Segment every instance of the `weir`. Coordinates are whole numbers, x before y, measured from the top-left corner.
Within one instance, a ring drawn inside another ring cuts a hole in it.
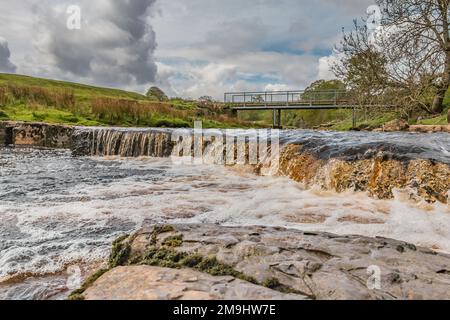
[[[135,129],[107,128],[76,128],[72,136],[72,144],[71,149],[74,155],[87,156],[150,157],[164,157],[185,158],[181,161],[190,161],[194,163],[225,164],[229,165],[240,164],[248,164],[257,165],[269,157],[275,157],[279,155],[279,130],[249,130],[242,132],[223,130],[205,130],[175,129],[171,130],[157,129]]]
[[[154,157],[169,157],[173,148],[173,144],[170,132],[160,132],[151,130],[133,131],[114,129],[76,129],[72,138],[72,151],[77,155],[106,156],[137,157],[143,156]]]
[[[392,199],[397,188],[411,191],[410,197],[429,201],[447,203],[450,186],[450,160],[443,155],[440,162],[436,161],[441,153],[438,149],[424,150],[430,147],[428,142],[406,134],[399,135],[397,144],[393,141],[386,142],[386,137],[381,134],[341,133],[328,134],[304,131],[300,131],[294,136],[284,135],[280,137],[280,145],[276,157],[272,152],[263,156],[251,157],[251,144],[248,139],[242,139],[247,131],[233,131],[232,141],[236,142],[241,136],[241,146],[237,145],[230,147],[224,140],[216,141],[220,144],[215,147],[213,141],[203,138],[199,145],[202,153],[199,163],[224,164],[226,162],[216,160],[231,154],[232,160],[226,164],[251,164],[256,174],[285,176],[301,183],[308,188],[318,187],[322,189],[342,192],[346,190],[365,191],[374,197],[382,199]],[[144,156],[155,157],[179,157],[181,150],[187,151],[189,158],[196,154],[196,143],[192,136],[195,132],[191,130],[180,131],[185,134],[184,141],[177,130],[100,128],[78,128],[74,134],[72,151],[77,155],[136,157]],[[211,131],[202,132],[206,137]],[[420,150],[426,152],[412,154]],[[390,135],[390,140],[396,140]],[[234,161],[240,158],[244,161]],[[260,147],[258,141],[256,148]]]
[[[447,133],[422,135],[401,132],[388,134],[379,133],[345,132],[287,131],[281,133],[277,152],[268,152],[269,148],[273,150],[272,137],[264,139],[258,138],[258,130],[233,130],[224,132],[220,130],[202,130],[200,143],[193,138],[195,130],[189,130],[121,128],[100,128],[53,126],[36,123],[3,123],[1,134],[3,145],[7,143],[18,146],[71,149],[73,156],[97,156],[181,158],[187,154],[189,158],[200,159],[199,163],[235,165],[250,164],[256,174],[286,176],[309,188],[318,187],[322,189],[342,192],[346,190],[365,191],[376,198],[385,199],[393,198],[396,189],[409,190],[411,199],[425,199],[426,201],[447,203],[450,189],[450,160],[449,153],[450,137]],[[197,151],[201,152],[200,158],[196,158]],[[217,139],[209,139],[215,135]]]

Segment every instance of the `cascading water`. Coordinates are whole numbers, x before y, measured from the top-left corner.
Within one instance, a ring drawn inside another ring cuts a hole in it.
[[[286,131],[277,139],[282,145],[277,151],[278,155],[275,159],[268,154],[261,155],[261,149],[254,148],[257,153],[252,163],[250,153],[252,138],[258,145],[272,135],[266,130],[248,132],[244,130],[205,130],[196,139],[194,130],[132,129],[108,128],[79,128],[75,133],[73,139],[74,153],[94,156],[147,157],[160,157],[179,156],[187,151],[187,156],[195,156],[196,140],[201,152],[201,163],[239,164],[239,149],[244,155],[241,164],[253,164],[257,174],[287,176],[310,187],[318,186],[323,189],[341,192],[346,190],[365,191],[378,198],[392,198],[394,188],[411,189],[410,196],[423,198],[429,201],[439,201],[447,204],[450,185],[450,140],[448,134],[425,135],[398,133],[381,134],[365,133],[331,133],[307,131]],[[220,137],[219,141],[212,142],[204,137],[210,136]],[[234,144],[230,147],[228,141],[238,142],[240,136],[241,146]],[[227,158],[228,148],[232,148],[232,159]],[[266,145],[272,146],[265,141]]]
[[[75,154],[79,154],[95,156],[110,156],[133,157],[147,156],[152,157],[166,157],[170,155],[172,151],[173,145],[170,132],[151,130],[132,130],[110,129],[77,129],[72,137],[73,143],[73,150]]]
[[[258,158],[258,164],[229,166],[217,165],[220,153],[227,154],[227,148],[221,148],[219,139],[199,145],[204,154],[203,163],[176,162],[181,149],[196,151],[195,140],[176,137],[173,130],[157,129],[75,128],[72,139],[72,151],[11,148],[0,148],[0,298],[64,298],[71,289],[67,282],[69,266],[79,267],[84,276],[104,262],[109,253],[112,241],[122,234],[131,233],[145,223],[214,223],[224,225],[263,225],[295,228],[307,231],[324,231],[340,234],[362,234],[368,236],[382,236],[406,241],[438,250],[450,251],[450,207],[448,203],[450,151],[450,134],[425,135],[402,133],[389,134],[371,133],[332,133],[305,131],[286,131],[280,133],[281,152],[278,159],[272,155]],[[237,141],[250,132],[243,130],[232,130],[225,133]],[[241,149],[248,153],[249,139],[241,139],[245,146]],[[205,130],[204,134],[218,135],[219,130]],[[237,144],[233,157],[239,148]]]

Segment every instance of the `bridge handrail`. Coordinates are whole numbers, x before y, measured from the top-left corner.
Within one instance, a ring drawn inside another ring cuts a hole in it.
[[[250,95],[263,94],[278,94],[297,93],[321,93],[325,92],[328,93],[333,92],[346,93],[349,91],[343,90],[321,90],[317,91],[299,90],[275,90],[273,91],[251,91],[231,92],[225,92],[225,95],[231,95],[246,94]]]
[[[345,90],[322,90],[318,91],[298,90],[286,90],[284,91],[277,91],[233,92],[226,92],[224,95],[224,103],[235,104],[240,104],[255,103],[253,98],[257,97],[259,101],[256,101],[256,103],[291,103],[302,101],[327,101],[340,102],[342,97],[349,92]],[[333,96],[323,98],[323,95],[329,95],[333,93]],[[237,99],[241,100],[242,97],[244,101],[236,101]],[[322,94],[322,99],[315,99],[321,96]],[[275,96],[278,101],[273,101]],[[284,98],[279,102],[280,97]],[[251,101],[246,101],[248,97]],[[298,99],[294,100],[296,96]]]

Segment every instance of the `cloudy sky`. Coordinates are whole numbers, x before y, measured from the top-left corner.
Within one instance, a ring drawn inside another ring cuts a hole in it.
[[[203,95],[210,95],[220,99],[225,91],[277,89],[302,89],[314,80],[331,77],[327,61],[341,33],[342,27],[351,28],[353,18],[363,17],[372,0],[120,0],[0,0],[0,72],[17,73],[127,89],[142,92],[151,85],[158,85],[172,96],[197,98]],[[81,22],[78,30],[75,6],[81,9]]]

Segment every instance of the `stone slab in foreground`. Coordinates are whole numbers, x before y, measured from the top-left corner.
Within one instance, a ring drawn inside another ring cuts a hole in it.
[[[214,225],[176,225],[172,226],[148,226],[126,239],[116,243],[111,258],[113,265],[149,265],[155,267],[167,267],[179,269],[154,269],[150,267],[121,267],[114,269],[96,281],[93,288],[88,290],[86,299],[134,298],[138,299],[215,298],[281,299],[280,292],[302,299],[306,297],[313,299],[450,299],[450,256],[396,240],[358,236],[340,236],[326,233],[304,232],[279,228],[257,227],[225,227]],[[371,275],[367,269],[380,271],[380,289],[370,290],[367,284]],[[233,277],[217,278],[206,275],[202,276],[200,272],[216,273],[227,272]],[[217,294],[217,288],[225,290],[223,294]],[[191,285],[185,282],[190,279],[196,279]],[[182,294],[181,288],[187,288],[186,295]],[[274,289],[267,292],[264,287]]]
[[[146,266],[129,266],[115,268],[98,279],[84,294],[85,298],[89,300],[274,300],[293,300],[306,298],[298,295],[282,293],[228,276],[215,277],[201,272],[189,269],[174,269]]]

